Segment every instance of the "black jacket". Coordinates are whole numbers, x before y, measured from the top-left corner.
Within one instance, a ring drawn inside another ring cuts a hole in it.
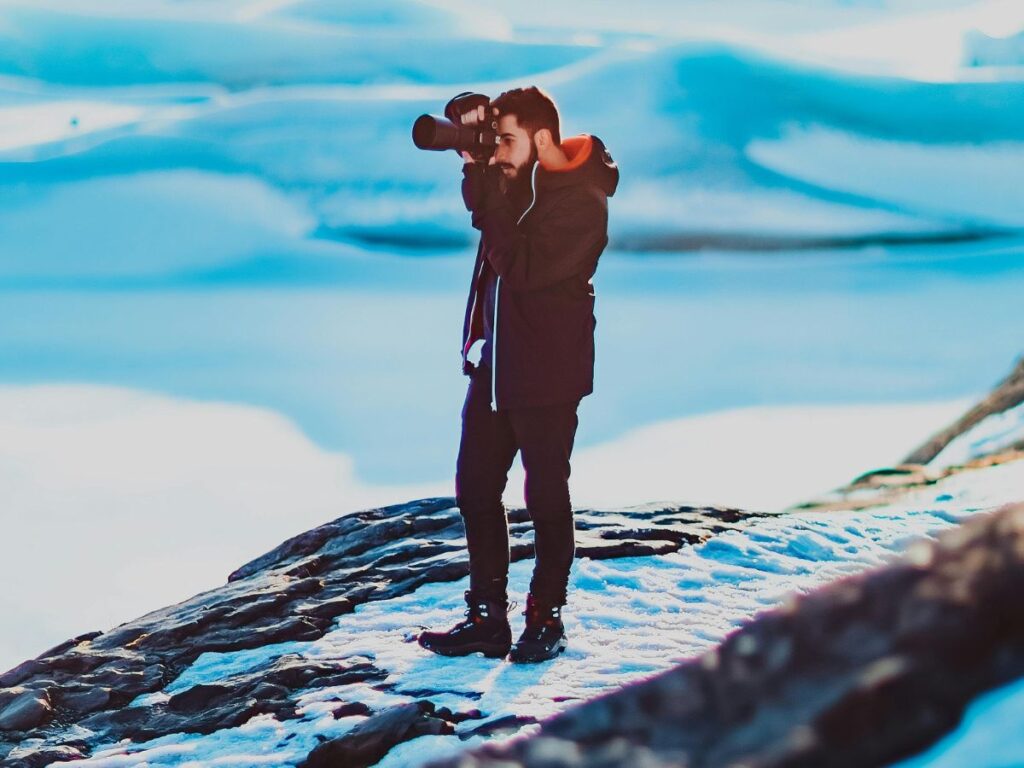
[[[619,177],[617,166],[598,137],[584,134],[566,140],[560,145],[570,162],[564,169],[550,170],[535,161],[530,171],[532,200],[521,215],[499,188],[499,167],[468,162],[463,168],[462,194],[467,208],[472,214],[472,224],[481,234],[463,326],[462,371],[469,376],[475,371],[467,356],[472,343],[483,337],[482,290],[492,269],[496,276],[491,359],[480,363],[492,369],[492,405],[496,408],[528,407],[575,401],[593,392],[594,365],[595,295],[591,280],[607,241],[607,197],[614,194]]]

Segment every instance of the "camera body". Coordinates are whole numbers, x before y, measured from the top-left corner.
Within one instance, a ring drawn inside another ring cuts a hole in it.
[[[427,114],[420,115],[413,125],[412,135],[415,146],[420,149],[438,151],[452,149],[459,153],[466,151],[478,162],[487,162],[495,151],[498,142],[497,123],[491,114],[489,97],[480,93],[463,92],[451,99],[445,107],[443,117]],[[473,125],[462,125],[460,119],[462,115],[473,111],[484,106],[487,121]]]

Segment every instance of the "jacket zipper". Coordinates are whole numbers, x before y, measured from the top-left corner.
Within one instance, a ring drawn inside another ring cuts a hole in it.
[[[500,284],[501,278],[498,274],[496,284],[495,305],[492,326],[492,362],[491,366],[492,382],[492,395],[493,409],[496,413],[498,409],[496,394],[496,383],[497,377],[496,360],[498,322],[498,308],[500,293]],[[530,204],[519,218],[515,224],[519,225],[535,204],[536,198],[535,176],[539,162],[535,161],[531,170],[531,200]]]
[[[463,339],[462,350],[463,368],[468,358],[468,351],[466,348],[466,344],[468,337],[472,332],[472,323],[478,296],[479,279],[483,271],[486,260],[481,253],[481,263],[473,283],[473,300],[470,311],[469,317],[469,321],[467,329],[467,334]]]

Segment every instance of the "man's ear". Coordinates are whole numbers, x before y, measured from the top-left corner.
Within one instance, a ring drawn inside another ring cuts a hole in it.
[[[553,138],[550,130],[546,128],[541,128],[536,131],[534,135],[534,143],[539,153],[551,147],[553,143]]]

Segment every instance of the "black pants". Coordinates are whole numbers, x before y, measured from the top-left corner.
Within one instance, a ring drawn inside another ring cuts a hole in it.
[[[579,401],[538,407],[490,410],[490,368],[481,365],[472,373],[462,414],[462,431],[456,471],[456,496],[465,527],[470,563],[470,588],[475,594],[502,601],[506,595],[510,555],[508,523],[502,497],[516,452],[520,451],[526,475],[524,493],[527,509],[534,526],[535,564],[529,590],[541,600],[564,606],[570,569],[575,555],[575,530],[568,486],[571,453],[578,424],[577,411]]]

